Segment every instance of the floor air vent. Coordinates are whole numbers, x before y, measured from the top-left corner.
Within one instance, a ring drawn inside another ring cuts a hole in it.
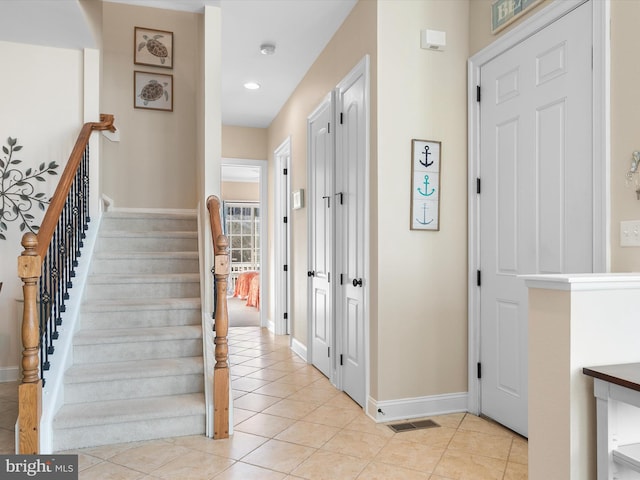
[[[396,433],[415,430],[438,427],[441,426],[432,420],[419,420],[421,421],[407,422],[397,424],[387,425]]]

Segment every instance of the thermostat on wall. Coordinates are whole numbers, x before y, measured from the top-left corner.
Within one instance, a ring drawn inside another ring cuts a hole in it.
[[[421,31],[421,48],[426,49],[440,51],[444,50],[446,45],[446,32],[426,29]]]
[[[293,192],[292,195],[292,204],[293,202],[292,208],[295,209],[299,209],[303,207],[304,205],[304,192],[303,188]]]

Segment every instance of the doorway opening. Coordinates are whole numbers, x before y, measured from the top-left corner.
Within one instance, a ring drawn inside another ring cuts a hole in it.
[[[228,237],[231,266],[229,282],[227,293],[230,326],[267,326],[267,303],[268,297],[267,284],[268,273],[266,264],[267,212],[267,193],[266,189],[267,161],[223,158],[221,164],[221,198],[223,205],[223,222],[224,234]]]

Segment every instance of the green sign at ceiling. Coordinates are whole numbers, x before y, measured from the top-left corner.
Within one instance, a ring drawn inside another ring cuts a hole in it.
[[[541,1],[542,0],[495,0],[492,5],[492,32],[495,33],[508,24],[528,9]]]

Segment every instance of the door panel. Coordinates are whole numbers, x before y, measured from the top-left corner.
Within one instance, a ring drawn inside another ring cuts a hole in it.
[[[330,130],[329,125],[332,119],[332,100],[330,95],[309,118],[308,126],[310,185],[309,183],[310,235],[309,270],[313,272],[310,289],[311,337],[312,362],[326,377],[331,377],[333,370],[333,363],[330,348],[333,344],[333,306],[330,279],[333,256],[333,229],[332,208],[334,158],[333,135]]]
[[[290,271],[289,267],[290,213],[289,199],[291,194],[290,187],[290,142],[288,138],[273,154],[276,161],[275,210],[275,226],[274,233],[275,255],[275,333],[279,335],[290,334],[291,315],[289,313]]]
[[[483,186],[480,196],[480,265],[482,272],[480,295],[481,412],[523,435],[527,436],[528,380],[528,291],[518,275],[541,273],[576,273],[593,271],[593,230],[592,163],[591,4],[585,4],[481,67],[482,100],[480,106],[480,174]]]
[[[336,182],[336,191],[343,204],[336,204],[336,244],[338,259],[337,264],[342,276],[342,285],[338,285],[337,306],[339,313],[341,343],[341,350],[343,354],[342,377],[342,389],[358,403],[364,406],[366,381],[364,292],[366,285],[364,266],[365,205],[366,139],[365,73],[361,71],[338,89],[338,104],[341,108],[342,122],[338,129],[337,140],[338,160]]]

